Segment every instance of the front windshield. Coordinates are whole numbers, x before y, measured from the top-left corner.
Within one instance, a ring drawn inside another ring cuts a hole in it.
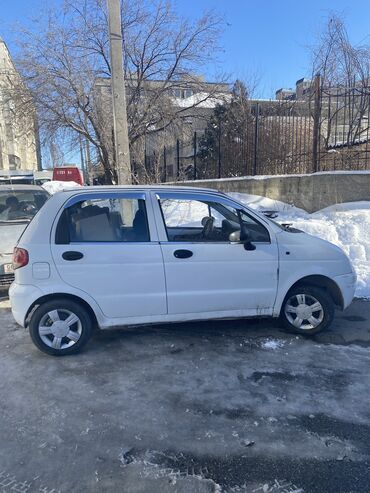
[[[47,200],[48,194],[42,191],[26,190],[8,190],[4,191],[0,191],[0,222],[10,222],[19,221],[29,222]]]

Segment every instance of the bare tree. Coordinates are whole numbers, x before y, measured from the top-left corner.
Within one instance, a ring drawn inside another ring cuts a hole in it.
[[[80,135],[87,140],[94,151],[95,161],[103,166],[106,181],[115,182],[110,90],[109,85],[110,72],[107,18],[104,0],[66,0],[61,11],[47,13],[46,27],[41,30],[39,23],[34,31],[24,27],[19,34],[19,53],[17,65],[29,90],[28,102],[36,104],[43,143],[53,142],[57,136],[64,141],[66,146],[77,147]],[[194,108],[213,94],[202,92],[203,81],[191,74],[199,72],[204,64],[214,58],[221,20],[211,12],[207,12],[195,22],[180,18],[176,14],[172,3],[159,0],[124,0],[122,4],[122,29],[125,53],[125,76],[127,88],[127,106],[130,143],[132,147],[149,132],[160,132],[180,121],[186,109],[173,105],[173,90],[192,88],[202,95],[194,101]],[[107,82],[108,92],[102,93],[98,80]],[[21,100],[23,106],[27,106],[27,99],[23,96]]]
[[[367,84],[370,73],[370,52],[368,46],[354,46],[349,39],[344,20],[335,14],[329,18],[326,26],[319,38],[317,45],[312,48],[313,62],[313,73],[320,73],[323,85],[347,86],[351,86],[355,79],[357,83]]]
[[[364,135],[369,133],[368,121],[370,89],[369,85],[370,69],[370,50],[368,46],[354,46],[350,40],[343,19],[337,16],[331,16],[328,21],[326,27],[320,37],[317,46],[313,48],[313,73],[319,73],[321,78],[320,133],[325,149],[339,145],[348,147],[359,143]]]

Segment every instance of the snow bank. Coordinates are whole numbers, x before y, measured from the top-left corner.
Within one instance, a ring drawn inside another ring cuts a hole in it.
[[[81,186],[77,183],[72,181],[48,181],[41,186],[51,194],[54,194],[60,191],[73,188],[79,187]]]
[[[228,194],[237,200],[246,204],[251,208],[258,210],[275,210],[281,213],[288,214],[307,214],[305,210],[301,209],[289,204],[280,201],[257,195],[233,192]]]
[[[338,204],[326,208],[312,214],[288,204],[267,198],[252,195],[236,193],[229,194],[255,210],[274,210],[278,211],[277,221],[292,223],[297,228],[331,242],[343,249],[350,259],[358,277],[356,296],[370,298],[370,202],[357,202]]]
[[[320,210],[319,212],[326,212],[324,213],[331,212],[348,211],[366,209],[370,209],[370,201],[358,201],[356,202],[352,202],[335,204],[333,205]]]

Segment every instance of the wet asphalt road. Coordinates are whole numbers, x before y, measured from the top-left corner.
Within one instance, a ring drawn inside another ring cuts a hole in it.
[[[0,383],[0,493],[29,492],[195,492],[370,492],[370,302],[357,301],[344,313],[339,313],[331,330],[318,336],[314,340],[285,333],[268,320],[204,322],[109,331],[97,333],[81,355],[54,359],[41,353],[31,344],[28,333],[14,324],[6,302],[0,303],[0,369],[2,377]]]

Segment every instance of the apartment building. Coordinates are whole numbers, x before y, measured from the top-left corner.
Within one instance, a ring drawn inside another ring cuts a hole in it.
[[[26,171],[38,169],[38,157],[36,132],[34,114],[24,114],[12,95],[12,88],[15,84],[19,84],[20,76],[15,67],[5,42],[0,37],[0,172],[13,171]]]

